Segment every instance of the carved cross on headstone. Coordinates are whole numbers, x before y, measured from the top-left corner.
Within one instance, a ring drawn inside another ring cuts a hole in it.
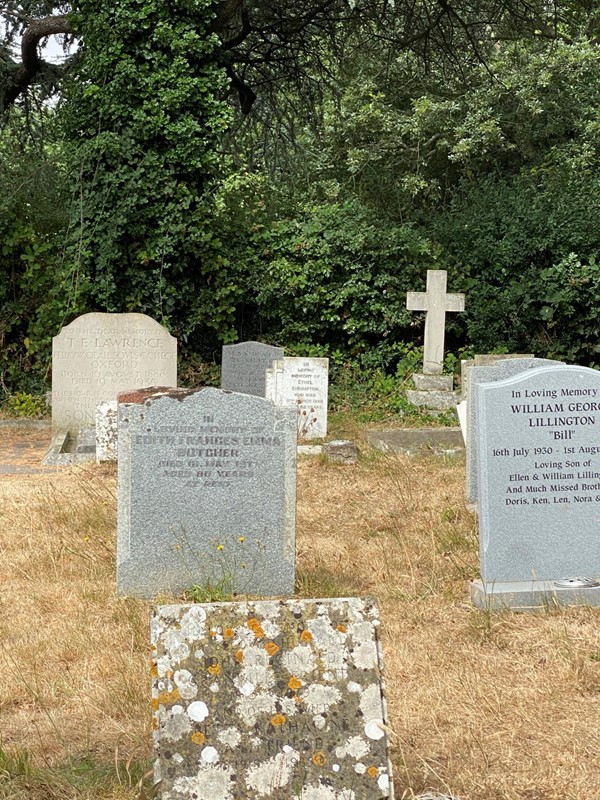
[[[464,311],[465,294],[446,294],[447,272],[443,270],[427,270],[427,277],[426,292],[408,292],[406,306],[410,310],[426,310],[423,374],[441,374],[443,369],[445,325],[445,312],[457,312]]]

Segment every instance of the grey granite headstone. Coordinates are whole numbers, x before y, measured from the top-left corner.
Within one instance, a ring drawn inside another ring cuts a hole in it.
[[[600,574],[600,372],[583,367],[561,365],[528,370],[502,381],[474,385],[478,415],[479,478],[480,492],[479,510],[481,575],[480,593],[497,596],[504,590],[515,593],[515,584],[547,593],[549,582],[578,578],[598,578]],[[585,589],[592,601],[600,589]]]
[[[177,382],[177,340],[160,324],[146,315],[137,313],[118,314],[102,313],[89,313],[81,316],[63,328],[53,339],[52,372],[52,419],[53,431],[76,431],[95,426],[96,409],[99,404],[116,399],[118,392],[145,386],[175,386]]]
[[[501,381],[525,371],[545,366],[558,365],[562,362],[544,359],[532,358],[518,358],[514,359],[504,359],[495,361],[492,366],[473,366],[468,369],[466,376],[465,398],[467,403],[466,424],[466,494],[468,503],[478,503],[478,479],[477,456],[478,441],[477,428],[477,410],[476,405],[473,401],[473,388],[481,383]]]
[[[150,598],[160,592],[178,593],[195,584],[217,586],[236,593],[270,595],[289,594],[294,592],[295,556],[296,417],[294,409],[275,406],[266,399],[209,388],[197,390],[153,390],[119,395],[119,438],[117,576],[117,593]]]
[[[348,598],[319,600],[252,601],[243,603],[158,606],[152,619],[155,780],[160,783],[160,800],[380,800],[393,797],[387,738],[387,716],[383,691],[378,609],[373,599]]]
[[[231,345],[222,346],[221,383],[222,389],[258,396],[265,397],[265,370],[271,367],[273,361],[284,357],[284,349],[257,342],[252,341]]]

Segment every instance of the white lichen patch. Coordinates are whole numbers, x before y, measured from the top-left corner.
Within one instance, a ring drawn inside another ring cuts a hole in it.
[[[207,615],[206,610],[199,604],[191,605],[187,612],[182,617],[180,623],[180,631],[183,638],[189,642],[202,640],[206,634],[206,625],[205,623]]]
[[[269,796],[276,790],[288,785],[292,775],[294,766],[299,760],[299,752],[291,748],[285,752],[281,752],[266,761],[250,766],[246,773],[246,785],[261,797]]]
[[[312,714],[322,714],[328,712],[331,706],[337,703],[341,700],[341,692],[334,686],[315,684],[311,684],[306,689],[301,692],[301,698],[305,703],[308,711]]]
[[[338,758],[343,758],[347,756],[357,760],[366,755],[370,749],[369,743],[363,738],[357,735],[350,738],[344,744],[337,747],[335,753]]]
[[[235,772],[233,767],[222,765],[202,764],[195,777],[182,777],[176,778],[173,784],[174,790],[179,793],[177,796],[178,800],[196,800],[200,798],[210,798],[210,800],[235,800],[233,792],[235,784],[232,779]],[[169,796],[163,794],[163,800],[169,800]]]
[[[220,743],[232,749],[236,748],[239,744],[242,737],[237,728],[233,727],[228,727],[218,733],[217,738]]]
[[[192,728],[189,717],[184,712],[184,708],[178,704],[167,710],[159,710],[158,715],[159,726],[162,734],[165,738],[172,741],[176,741],[189,734]]]
[[[288,652],[283,654],[281,661],[286,670],[293,676],[302,676],[310,674],[314,672],[316,668],[316,657],[310,645],[298,645]]]
[[[366,723],[364,727],[365,733],[369,739],[374,740],[378,740],[384,737],[385,733],[383,725],[383,721],[379,719],[373,719]]]
[[[195,701],[190,704],[187,708],[187,713],[191,720],[198,722],[202,722],[209,716],[209,712],[208,707],[203,701]]]
[[[382,794],[385,797],[389,796],[390,789],[390,785],[389,778],[388,774],[384,772],[378,777],[377,783]]]
[[[356,796],[352,789],[344,789],[337,791],[332,787],[326,784],[311,785],[305,786],[301,789],[300,800],[355,800]]]
[[[366,720],[377,719],[381,719],[383,715],[382,710],[381,693],[380,688],[376,683],[372,683],[361,693],[359,703],[360,708],[363,715]]]
[[[378,657],[376,643],[373,641],[365,641],[355,646],[352,655],[352,660],[356,667],[365,670],[371,670],[376,668],[378,663]]]
[[[201,761],[207,764],[216,764],[220,760],[218,751],[212,746],[204,747],[201,753]]]
[[[198,694],[198,688],[190,671],[188,670],[183,669],[175,671],[173,678],[174,682],[178,689],[183,699],[193,699]]]

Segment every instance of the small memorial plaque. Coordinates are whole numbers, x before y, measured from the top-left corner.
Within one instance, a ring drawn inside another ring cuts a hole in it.
[[[282,362],[278,362],[276,370],[276,402],[296,407],[297,414],[298,437],[306,439],[323,438],[327,434],[328,388],[328,376],[329,358],[285,358]],[[281,378],[278,371],[280,363],[283,368]]]
[[[481,571],[483,581],[489,584],[499,581],[559,580],[584,576],[596,578],[600,573],[600,373],[588,368],[562,365],[528,370],[506,380],[473,386],[479,415],[477,427],[480,498],[479,508]]]
[[[379,800],[393,797],[388,753],[386,709],[382,691],[382,667],[378,633],[379,616],[374,599],[345,598],[322,600],[292,600],[159,606],[152,617],[155,772],[162,800],[316,800]]]

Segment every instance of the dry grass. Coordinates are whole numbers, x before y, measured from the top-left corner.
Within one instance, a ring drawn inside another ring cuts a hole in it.
[[[462,800],[593,800],[600,797],[600,612],[580,608],[532,615],[489,615],[469,607],[466,582],[477,573],[476,525],[464,507],[464,467],[460,461],[420,460],[369,454],[357,466],[344,466],[302,459],[298,479],[298,581],[300,595],[313,596],[368,594],[379,596],[382,611],[385,664],[398,800],[432,789],[454,794]],[[114,596],[115,470],[92,466],[45,475],[0,480],[0,663],[3,678],[0,690],[0,798],[31,800],[133,800],[144,795],[137,784],[150,759],[147,604]]]

